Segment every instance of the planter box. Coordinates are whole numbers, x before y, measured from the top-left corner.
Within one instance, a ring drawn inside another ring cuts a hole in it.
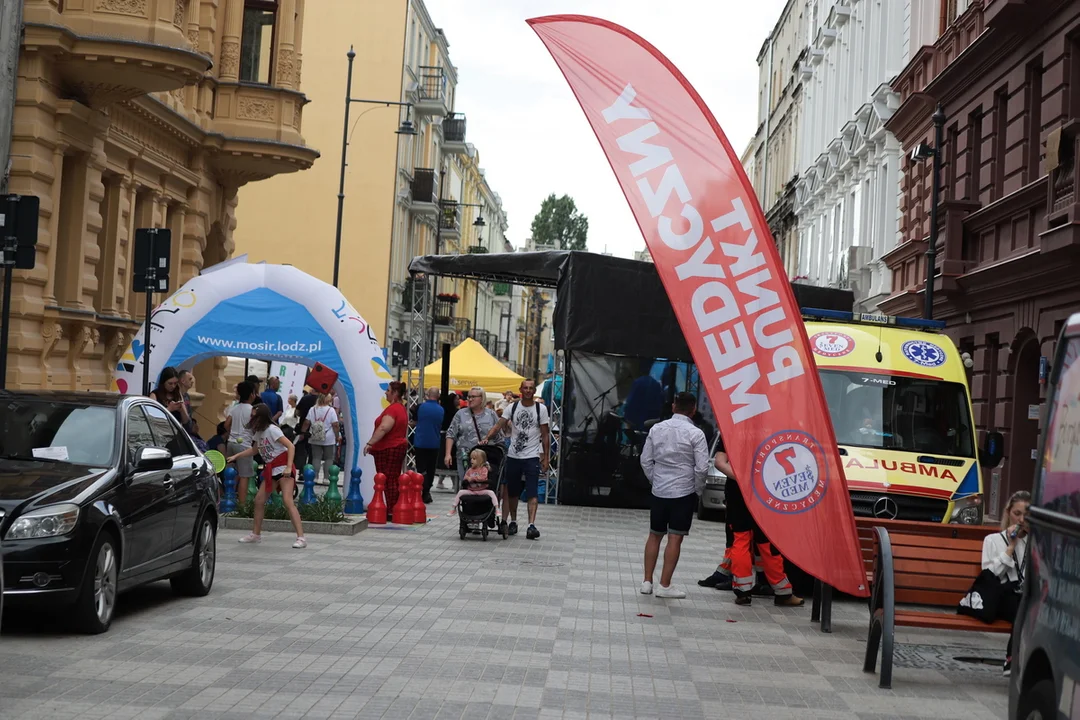
[[[305,535],[323,535],[352,536],[369,527],[366,515],[346,515],[346,521],[338,523],[316,522],[303,522]],[[220,518],[220,529],[252,531],[254,522],[252,518],[241,518],[225,515]],[[263,520],[263,532],[273,532],[290,533],[294,532],[291,522],[287,520]]]

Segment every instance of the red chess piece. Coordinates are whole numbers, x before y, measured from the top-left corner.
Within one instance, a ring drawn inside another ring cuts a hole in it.
[[[422,475],[417,472],[411,472],[413,483],[414,514],[413,519],[413,524],[426,524],[427,520],[426,511],[426,506],[423,501],[422,490],[424,479]]]
[[[411,482],[408,474],[401,474],[398,480],[398,497],[392,512],[392,519],[395,524],[412,524],[413,518],[413,509],[408,500],[408,492]]]
[[[386,477],[383,473],[375,474],[374,481],[374,494],[368,506],[367,517],[369,524],[386,524],[387,520],[387,507],[384,494],[386,483]]]

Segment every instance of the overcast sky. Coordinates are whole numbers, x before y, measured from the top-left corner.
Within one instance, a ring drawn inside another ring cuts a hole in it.
[[[491,187],[502,197],[509,219],[508,237],[516,247],[528,237],[530,224],[544,197],[551,193],[571,195],[590,221],[588,249],[630,258],[645,245],[621,191],[597,141],[561,73],[525,18],[562,13],[590,15],[614,21],[641,35],[671,59],[705,99],[738,154],[743,152],[757,125],[757,53],[784,5],[784,0],[452,0],[425,0],[433,22],[447,33],[452,63],[458,68],[457,111],[467,115],[467,139],[476,145]]]

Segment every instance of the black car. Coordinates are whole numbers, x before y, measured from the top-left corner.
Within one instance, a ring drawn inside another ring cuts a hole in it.
[[[1013,665],[1010,677],[1010,718],[1017,720],[1062,720],[1080,717],[1080,420],[1080,314],[1074,314],[1062,330],[1050,376],[1048,407],[1035,476],[1034,491],[1028,517],[1030,529],[1021,601],[1013,627]]]
[[[214,578],[219,484],[212,468],[174,418],[156,402],[147,398],[100,393],[0,392],[0,554],[2,558],[4,606],[9,610],[19,607],[67,607],[78,628],[89,633],[104,633],[112,622],[118,592],[168,577],[176,593],[202,597],[210,591]]]

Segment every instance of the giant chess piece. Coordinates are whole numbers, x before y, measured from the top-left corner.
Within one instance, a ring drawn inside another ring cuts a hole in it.
[[[361,487],[362,471],[360,468],[354,468],[351,472],[350,489],[346,499],[344,512],[348,514],[363,514],[365,510],[362,496],[360,488]]]
[[[225,495],[221,503],[220,512],[225,513],[231,513],[237,511],[237,484],[238,474],[236,468],[229,466],[223,471],[224,479]]]
[[[329,488],[325,496],[328,501],[335,502],[339,504],[343,501],[338,486],[340,472],[340,468],[335,465],[331,465],[328,471],[329,484]]]
[[[399,524],[412,524],[413,510],[408,501],[408,490],[411,483],[408,474],[401,474],[398,480],[398,498],[392,510],[392,518],[394,523]]]
[[[300,497],[300,505],[306,505],[315,504],[318,499],[315,492],[315,482],[316,472],[312,464],[307,464],[303,470],[303,490]]]
[[[386,477],[383,473],[375,474],[374,481],[374,493],[370,503],[367,509],[367,517],[369,524],[386,524],[387,520],[387,508],[384,494],[386,483]]]
[[[424,479],[420,473],[414,471],[408,474],[412,476],[413,499],[413,524],[426,524],[427,520],[425,503],[423,502],[422,491]]]

